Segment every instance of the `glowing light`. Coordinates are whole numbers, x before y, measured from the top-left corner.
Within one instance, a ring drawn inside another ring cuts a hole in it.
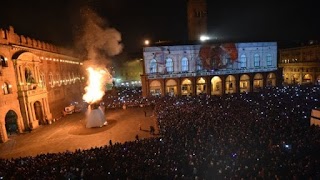
[[[145,45],[149,45],[150,41],[149,43],[149,40],[145,40],[144,43]]]
[[[200,41],[205,41],[211,39],[209,37],[205,35],[201,35],[200,37]]]
[[[101,100],[105,93],[105,85],[107,82],[112,80],[112,78],[109,72],[105,69],[98,68],[96,69],[89,67],[87,70],[89,74],[87,85],[85,88],[85,92],[86,92],[83,96],[83,100],[90,104],[97,102]]]

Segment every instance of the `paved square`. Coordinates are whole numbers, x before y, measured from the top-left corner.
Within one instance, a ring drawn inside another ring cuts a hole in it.
[[[29,133],[18,134],[9,136],[9,140],[7,142],[0,144],[0,158],[13,158],[29,156],[35,156],[42,153],[53,153],[69,151],[73,151],[77,149],[89,149],[93,147],[98,147],[108,145],[110,140],[114,143],[118,142],[122,143],[126,141],[134,141],[137,134],[140,139],[154,136],[149,133],[150,125],[156,127],[156,122],[155,117],[152,117],[152,111],[148,108],[132,107],[125,109],[108,109],[106,113],[106,118],[108,122],[108,125],[100,128],[85,128],[86,122],[85,112],[82,112],[68,115],[50,125],[43,125]],[[158,133],[158,129],[156,129],[156,133]],[[142,130],[139,129],[141,125]]]

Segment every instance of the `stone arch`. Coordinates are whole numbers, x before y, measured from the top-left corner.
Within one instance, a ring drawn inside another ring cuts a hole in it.
[[[246,92],[250,92],[250,77],[246,74],[244,74],[240,76],[239,89],[240,87],[240,93]]]
[[[276,77],[275,73],[269,73],[267,76],[267,86],[270,86],[275,87],[276,85]]]
[[[236,85],[236,79],[234,75],[228,75],[225,81],[225,94],[229,94],[236,93],[237,88]]]
[[[157,80],[153,80],[150,84],[150,95],[155,96],[160,96],[162,94],[161,89],[161,82]]]
[[[320,85],[320,75],[318,75],[317,78],[316,84]]]
[[[192,83],[190,79],[187,78],[183,80],[181,84],[181,95],[184,96],[191,96],[192,94],[192,89],[193,91],[192,87]]]
[[[305,74],[302,78],[302,84],[308,84],[313,82],[313,78],[311,74]]]
[[[263,87],[263,75],[260,73],[258,73],[254,75],[253,82],[253,91],[256,92],[262,89]]]
[[[214,76],[211,80],[211,95],[222,95],[222,81],[220,77],[218,76]]]
[[[7,134],[8,135],[10,135],[15,134],[19,132],[18,127],[18,116],[16,112],[12,110],[10,110],[6,113],[5,120],[5,126]]]
[[[174,96],[177,95],[177,82],[173,79],[169,79],[166,83],[166,94],[170,96]]]
[[[199,95],[206,94],[207,87],[206,86],[206,80],[202,77],[201,77],[197,79],[196,84],[196,95]]]

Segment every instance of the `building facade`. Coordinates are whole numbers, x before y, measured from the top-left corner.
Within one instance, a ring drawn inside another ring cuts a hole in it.
[[[141,78],[143,96],[162,96],[166,95],[181,96],[191,96],[204,94],[211,95],[220,95],[247,92],[255,92],[266,86],[276,86],[282,83],[282,73],[277,66],[277,42],[253,42],[251,43],[236,43],[210,44],[184,45],[144,47],[143,51],[144,61],[144,72]]]
[[[290,85],[299,84],[320,84],[320,44],[311,44],[313,45],[300,46],[300,47],[280,49],[279,52],[279,67],[283,69],[283,78],[284,84]]]
[[[11,134],[32,130],[53,120],[59,118],[64,107],[72,101],[77,101],[81,100],[82,94],[83,84],[81,80],[82,76],[81,69],[82,63],[79,59],[71,55],[67,51],[50,44],[44,42],[20,35],[15,33],[12,26],[8,29],[0,29],[0,58],[1,62],[0,71],[0,80],[2,91],[0,94],[0,142],[6,142]]]

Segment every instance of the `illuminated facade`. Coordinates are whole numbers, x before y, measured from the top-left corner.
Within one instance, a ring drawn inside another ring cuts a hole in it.
[[[281,84],[282,73],[277,67],[277,43],[273,42],[254,42],[250,43],[234,43],[212,44],[163,46],[144,47],[143,51],[144,61],[144,72],[141,77],[143,97],[159,95],[189,96],[205,94],[210,95],[220,95],[247,92],[255,92],[266,86],[276,86]]]
[[[320,84],[320,45],[319,44],[315,45],[309,45],[300,47],[290,48],[283,49],[279,50],[279,67],[283,68],[283,78],[284,84],[292,85],[295,84]]]
[[[124,62],[119,63],[115,69],[116,69],[115,74],[112,76],[114,77],[116,82],[115,83],[116,86],[141,86],[141,77],[140,77],[143,71],[142,60],[142,56],[140,52],[139,55],[135,54],[130,55],[132,56],[125,57],[123,58],[127,60]]]
[[[15,133],[21,133],[27,130],[34,129],[52,120],[61,116],[61,112],[65,106],[72,101],[81,100],[82,95],[80,89],[82,89],[81,75],[80,68],[82,64],[79,59],[71,56],[64,50],[50,44],[21,35],[17,35],[11,26],[8,30],[4,29],[0,29],[0,58],[1,62],[0,71],[0,80],[2,91],[0,94],[0,141],[4,142],[8,140],[8,135]]]

